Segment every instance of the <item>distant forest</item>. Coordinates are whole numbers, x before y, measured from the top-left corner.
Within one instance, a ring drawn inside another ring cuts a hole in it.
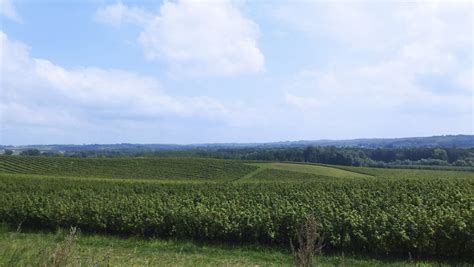
[[[342,165],[349,166],[394,167],[398,166],[411,167],[423,166],[428,167],[446,167],[453,166],[470,168],[474,167],[474,135],[447,135],[443,136],[379,139],[327,140],[305,141],[292,141],[265,143],[238,143],[179,145],[175,144],[101,144],[79,145],[40,145],[18,146],[0,146],[4,155],[54,156],[69,157],[199,157],[223,159],[303,162]]]
[[[378,148],[374,149],[370,148],[352,148],[329,146],[324,147],[318,146],[309,146],[304,148],[245,148],[207,149],[173,150],[151,151],[145,151],[141,149],[111,150],[98,150],[68,151],[62,152],[50,151],[42,152],[37,149],[30,149],[22,151],[19,155],[40,156],[81,157],[198,157],[222,159],[279,161],[302,162],[354,166],[388,167],[401,165],[406,166],[447,166],[474,167],[474,148]],[[7,149],[5,154],[13,154]]]

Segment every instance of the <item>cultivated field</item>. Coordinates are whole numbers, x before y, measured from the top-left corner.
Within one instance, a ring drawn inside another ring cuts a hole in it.
[[[402,170],[277,163],[253,163],[238,161],[181,158],[171,159],[149,158],[88,159],[4,156],[0,158],[0,220],[11,227],[20,226],[25,229],[54,229],[75,226],[84,232],[200,241],[223,244],[257,244],[287,248],[298,227],[308,215],[315,215],[324,243],[324,251],[331,253],[345,252],[384,257],[442,258],[469,262],[473,260],[474,242],[474,172],[460,171]]]

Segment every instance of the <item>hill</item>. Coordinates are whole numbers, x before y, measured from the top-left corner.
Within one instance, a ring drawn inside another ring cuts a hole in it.
[[[174,144],[132,144],[128,143],[116,144],[98,144],[72,145],[62,144],[40,145],[26,145],[18,146],[0,145],[0,149],[10,149],[20,151],[31,149],[37,149],[41,151],[80,151],[103,150],[111,151],[115,150],[120,151],[170,151],[205,150],[230,149],[237,148],[300,148],[310,146],[325,146],[348,147],[371,148],[409,148],[426,147],[430,148],[434,147],[445,148],[474,148],[474,135],[441,135],[443,136],[419,137],[393,138],[368,138],[341,140],[310,140],[288,141],[261,143],[222,143],[188,144],[184,145]]]

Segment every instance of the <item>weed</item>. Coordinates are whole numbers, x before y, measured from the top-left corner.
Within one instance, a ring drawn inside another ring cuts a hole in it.
[[[290,245],[296,266],[304,267],[313,266],[314,257],[320,254],[323,247],[323,239],[319,232],[319,227],[315,216],[310,214],[302,224],[298,227],[296,235],[297,243],[297,247],[295,247],[292,240],[290,238]]]

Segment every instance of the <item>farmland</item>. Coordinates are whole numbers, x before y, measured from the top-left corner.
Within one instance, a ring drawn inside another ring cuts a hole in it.
[[[13,173],[64,176],[87,177],[113,178],[128,179],[193,180],[230,180],[237,179],[246,174],[257,169],[257,167],[234,161],[223,161],[208,159],[168,159],[142,158],[90,159],[31,157],[4,157],[0,159],[0,172]]]
[[[416,258],[438,258],[471,261],[474,248],[474,173],[464,171],[403,170],[278,163],[252,162],[207,159],[179,158],[170,159],[146,158],[84,159],[7,156],[0,158],[0,221],[10,226],[36,230],[65,228],[76,226],[84,232],[90,233],[174,239],[225,244],[259,244],[267,246],[287,248],[297,228],[310,213],[317,218],[325,244],[324,251],[331,253],[344,251],[364,255],[405,258],[409,254]]]

